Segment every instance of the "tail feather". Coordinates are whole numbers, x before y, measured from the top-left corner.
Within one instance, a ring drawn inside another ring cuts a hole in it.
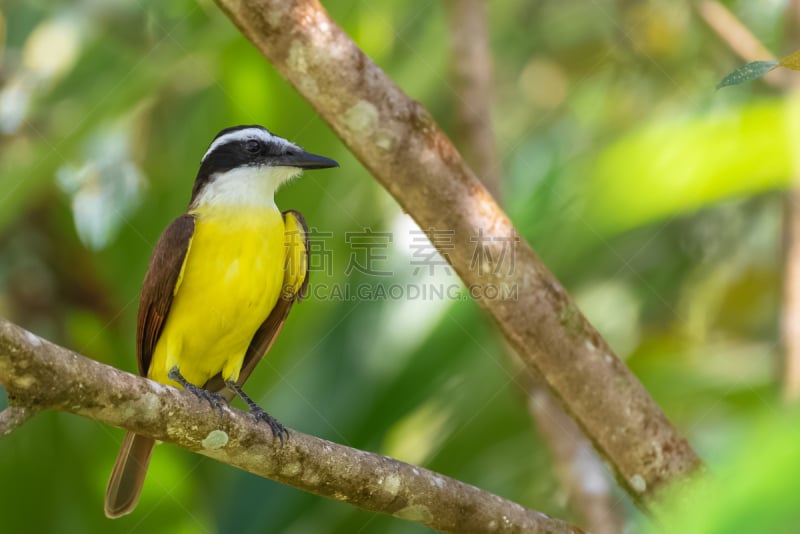
[[[126,435],[112,472],[106,493],[104,507],[105,515],[110,518],[116,518],[129,513],[136,507],[146,475],[150,459],[155,443],[153,439],[129,432]]]

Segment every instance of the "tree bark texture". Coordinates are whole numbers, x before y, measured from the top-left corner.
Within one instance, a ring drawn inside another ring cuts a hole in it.
[[[176,445],[266,478],[372,511],[385,513],[446,532],[506,532],[573,533],[580,529],[454,479],[380,455],[354,449],[291,430],[286,445],[280,446],[267,425],[257,422],[250,414],[226,407],[222,414],[190,393],[115,369],[53,344],[5,320],[0,318],[0,382],[6,389],[12,406],[0,414],[0,422],[24,412],[52,409],[73,413]]]

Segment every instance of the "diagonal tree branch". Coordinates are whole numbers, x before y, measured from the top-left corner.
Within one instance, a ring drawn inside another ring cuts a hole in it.
[[[500,198],[501,185],[500,180],[501,166],[491,122],[492,62],[487,19],[488,0],[447,0],[446,5],[449,19],[453,84],[459,128],[454,132],[456,144],[483,184],[496,199]],[[529,368],[527,373],[530,377],[527,390],[529,411],[544,443],[549,448],[555,464],[555,472],[566,495],[568,504],[581,518],[580,524],[587,526],[594,534],[612,534],[622,531],[622,516],[613,505],[611,494],[612,485],[607,481],[606,471],[586,438],[550,392],[543,380]]]
[[[452,230],[454,238],[442,252],[473,294],[483,295],[478,302],[491,314],[526,364],[539,372],[600,453],[609,462],[619,482],[639,505],[646,509],[663,487],[699,469],[702,463],[640,383],[583,316],[564,289],[519,234],[422,105],[410,99],[376,66],[328,16],[317,0],[216,0],[221,9],[289,82],[311,103],[347,146],[425,231]],[[509,289],[490,299],[487,288]],[[508,242],[519,243],[509,260]]]
[[[698,12],[703,19],[731,49],[746,61],[767,60],[775,59],[773,55],[749,29],[724,5],[716,0],[704,0],[695,5]],[[782,83],[779,77],[768,78],[769,83]],[[782,71],[774,71],[771,75]]]
[[[294,431],[284,446],[278,446],[268,426],[258,423],[246,413],[228,408],[221,414],[189,393],[115,369],[53,344],[5,320],[0,318],[0,383],[6,388],[10,400],[30,410],[55,409],[69,412],[129,430],[185,448],[263,477],[373,511],[420,523],[434,529],[451,532],[501,532],[578,533],[580,529],[454,479],[380,455],[354,449]]]

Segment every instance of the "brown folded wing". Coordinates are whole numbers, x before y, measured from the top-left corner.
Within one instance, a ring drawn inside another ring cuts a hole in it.
[[[190,249],[192,236],[194,232],[194,217],[190,215],[183,215],[172,222],[162,234],[153,252],[144,281],[140,297],[137,326],[137,357],[140,375],[146,376],[159,338],[163,330],[173,299],[181,280],[186,258]]]

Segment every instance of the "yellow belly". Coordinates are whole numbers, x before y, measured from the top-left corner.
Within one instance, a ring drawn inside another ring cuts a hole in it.
[[[254,334],[276,304],[283,284],[285,251],[283,218],[277,209],[218,211],[211,213],[196,213],[195,229],[182,276],[163,330],[155,349],[148,376],[156,381],[176,385],[166,375],[175,365],[186,380],[199,387],[219,372],[225,380],[237,380],[245,353]]]

